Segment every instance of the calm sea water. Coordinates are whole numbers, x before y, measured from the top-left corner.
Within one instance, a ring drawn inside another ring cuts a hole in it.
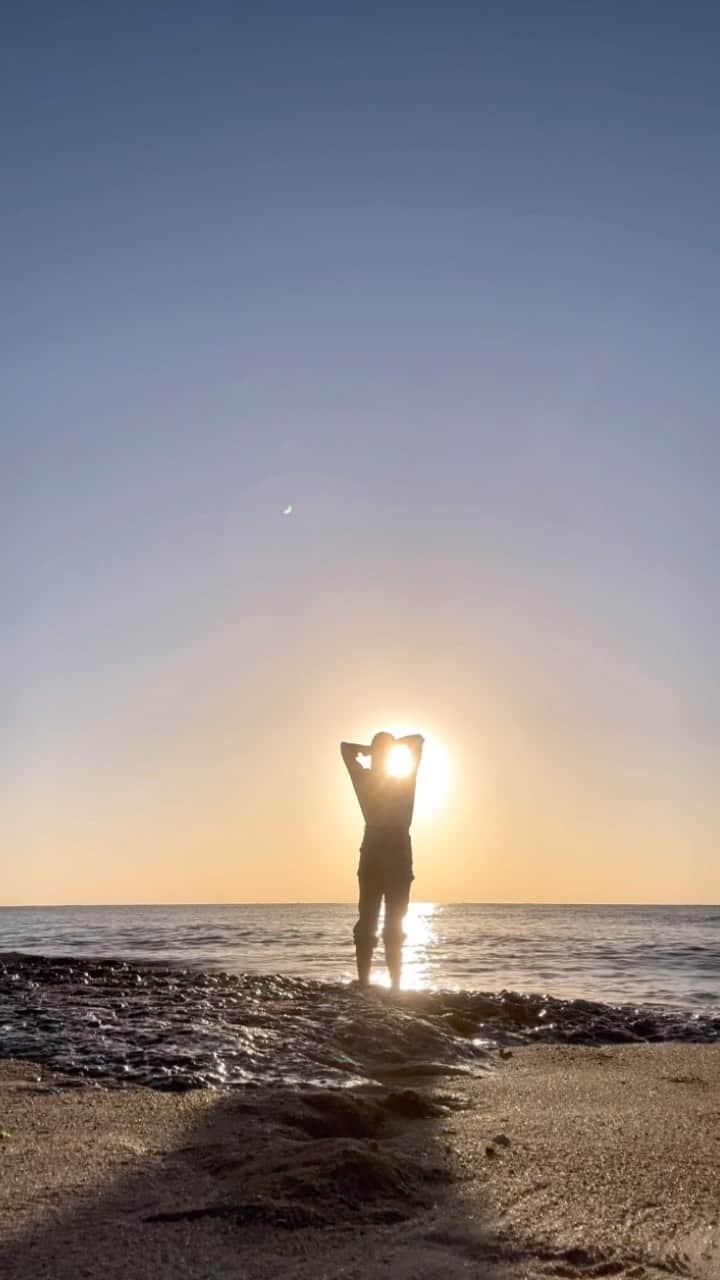
[[[720,907],[665,907],[436,905],[415,902],[408,916],[405,973],[406,988],[445,988],[550,993],[557,996],[615,1003],[656,1003],[689,1010],[720,1008]],[[83,957],[122,957],[137,961],[165,961],[201,969],[243,973],[286,974],[323,981],[344,981],[353,977],[352,905],[290,905],[52,908],[0,908],[0,953],[10,951]],[[383,982],[382,949],[378,949],[377,979]]]

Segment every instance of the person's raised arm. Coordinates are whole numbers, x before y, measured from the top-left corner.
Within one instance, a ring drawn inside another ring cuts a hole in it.
[[[408,748],[413,758],[413,762],[414,770],[417,771],[421,760],[424,743],[424,737],[420,734],[410,734],[396,740],[399,744]]]
[[[355,776],[359,772],[364,772],[363,768],[358,759],[359,755],[370,755],[370,747],[362,744],[349,742],[341,742],[341,752],[343,760],[351,776]]]

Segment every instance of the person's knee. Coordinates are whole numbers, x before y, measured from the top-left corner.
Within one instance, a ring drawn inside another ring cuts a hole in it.
[[[383,941],[387,944],[402,944],[406,937],[403,926],[403,921],[401,917],[400,919],[387,921],[383,930]]]
[[[392,894],[386,906],[383,934],[383,939],[386,943],[395,944],[401,944],[405,939],[404,922],[408,907],[408,897],[404,885],[396,894]]]
[[[377,936],[374,924],[370,921],[366,921],[361,917],[356,923],[353,929],[353,937],[356,944],[372,946],[375,946],[377,942]]]

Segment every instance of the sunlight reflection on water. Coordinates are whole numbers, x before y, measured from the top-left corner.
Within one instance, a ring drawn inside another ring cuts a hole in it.
[[[410,904],[405,921],[405,929],[406,939],[403,952],[403,967],[402,990],[418,990],[431,985],[431,952],[436,939],[434,921],[437,904],[428,902],[415,902]],[[383,986],[389,986],[390,982],[388,972],[377,962],[381,958],[381,954],[377,956],[373,972],[373,982]]]

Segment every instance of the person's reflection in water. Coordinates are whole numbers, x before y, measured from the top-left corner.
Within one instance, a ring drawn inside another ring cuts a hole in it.
[[[402,964],[403,922],[407,911],[413,874],[410,829],[414,805],[416,781],[424,740],[418,733],[397,739],[389,732],[378,732],[369,746],[346,742],[341,743],[342,756],[351,778],[366,825],[358,869],[359,889],[359,915],[354,930],[358,978],[362,987],[369,984],[373,950],[377,940],[377,925],[383,896],[385,900],[385,917],[383,935],[386,961],[394,991],[400,988]],[[370,757],[370,767],[366,768],[360,763],[359,756]]]

